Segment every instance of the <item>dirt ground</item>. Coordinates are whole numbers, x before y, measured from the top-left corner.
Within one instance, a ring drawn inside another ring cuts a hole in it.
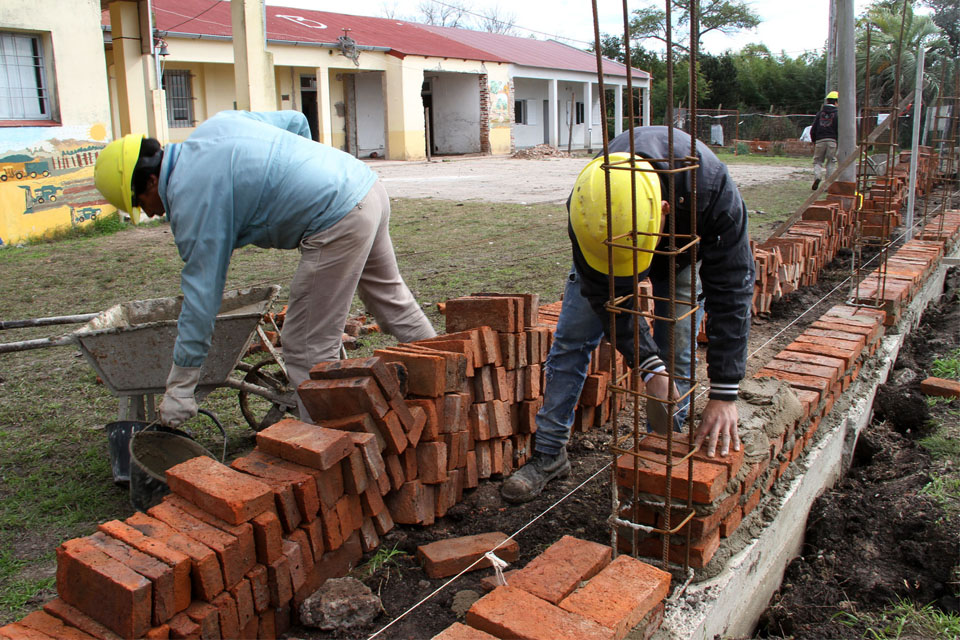
[[[936,461],[917,441],[928,433],[930,420],[956,426],[956,411],[943,402],[929,407],[918,389],[918,382],[928,375],[933,359],[951,354],[960,344],[959,269],[953,268],[941,300],[929,307],[920,326],[907,337],[888,382],[879,388],[871,425],[861,434],[855,450],[853,466],[847,477],[817,500],[810,513],[802,555],[788,566],[782,585],[762,619],[757,632],[759,637],[807,639],[868,637],[864,625],[848,623],[877,613],[901,598],[957,615],[960,610],[957,594],[958,541],[960,537],[960,520],[945,516],[932,499],[918,492],[934,478],[956,474],[948,461]]]
[[[420,163],[385,161],[368,161],[369,166],[377,172],[392,198],[433,198],[458,201],[478,200],[529,204],[536,203],[564,202],[575,179],[586,163],[585,157],[518,160],[507,157],[479,157],[447,160],[434,160],[429,163]],[[751,165],[730,165],[730,173],[740,187],[792,178],[796,174],[813,173],[791,167]],[[426,164],[429,164],[429,176],[424,176]]]

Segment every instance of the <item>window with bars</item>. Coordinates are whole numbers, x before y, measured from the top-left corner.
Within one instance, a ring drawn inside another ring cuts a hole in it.
[[[195,126],[192,87],[192,74],[187,70],[164,70],[162,75],[163,83],[163,88],[166,92],[166,102],[168,126],[172,128],[187,128]]]
[[[0,31],[0,120],[52,120],[41,38],[35,35]]]

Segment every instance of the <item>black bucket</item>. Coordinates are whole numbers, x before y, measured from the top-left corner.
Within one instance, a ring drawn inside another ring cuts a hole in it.
[[[129,475],[129,488],[131,504],[138,510],[145,511],[159,502],[161,498],[170,491],[165,478],[166,470],[176,465],[201,455],[216,459],[214,455],[185,432],[148,423],[138,428],[132,428],[128,443],[127,456]],[[220,430],[223,437],[223,450],[221,461],[225,458],[227,443],[225,430],[212,412],[200,409],[200,412],[210,418]]]
[[[129,484],[130,476],[130,453],[129,444],[134,434],[148,427],[156,430],[170,433],[189,438],[189,434],[182,431],[161,426],[154,423],[142,421],[119,421],[106,424],[105,429],[107,435],[112,474],[114,483],[125,488]]]

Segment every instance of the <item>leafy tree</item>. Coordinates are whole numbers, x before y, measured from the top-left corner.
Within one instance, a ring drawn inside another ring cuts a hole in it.
[[[932,20],[940,29],[949,42],[950,53],[953,60],[960,58],[960,2],[956,0],[924,0],[922,4],[933,9]]]
[[[759,15],[754,12],[745,0],[702,0],[699,7],[698,43],[704,35],[712,31],[718,31],[725,34],[731,34],[741,30],[754,28],[761,23]],[[630,37],[641,42],[650,39],[666,42],[666,11],[656,6],[663,3],[656,0],[647,0],[649,6],[634,10],[630,25]],[[689,29],[691,0],[671,0],[672,13],[677,26]],[[684,51],[688,51],[689,32],[686,37],[675,33],[672,39],[675,46]]]

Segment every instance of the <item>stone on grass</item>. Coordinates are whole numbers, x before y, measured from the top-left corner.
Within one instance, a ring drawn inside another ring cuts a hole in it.
[[[300,609],[300,619],[303,626],[313,627],[328,631],[348,631],[366,627],[370,625],[382,609],[381,601],[367,586],[353,578],[347,577],[327,580],[322,586],[302,603]]]

